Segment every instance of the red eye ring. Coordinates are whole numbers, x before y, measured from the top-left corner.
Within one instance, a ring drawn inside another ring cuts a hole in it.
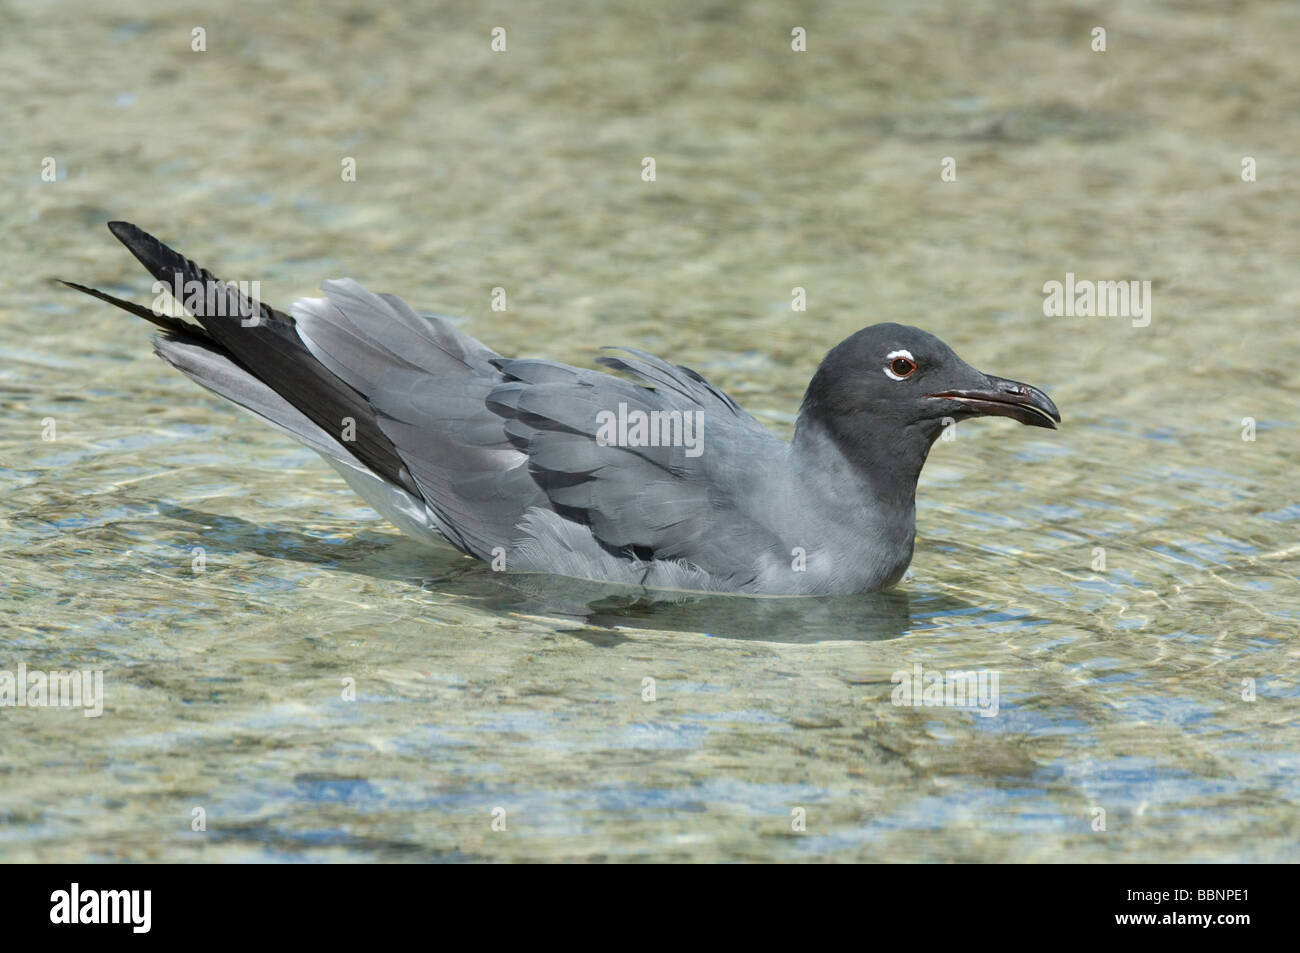
[[[915,362],[905,357],[898,356],[893,358],[889,364],[889,368],[893,375],[899,378],[906,378],[916,370],[917,366]]]

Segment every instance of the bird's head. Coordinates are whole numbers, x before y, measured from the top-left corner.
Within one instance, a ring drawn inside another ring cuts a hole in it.
[[[946,343],[919,328],[883,322],[858,331],[828,352],[811,382],[801,412],[801,420],[810,417],[822,424],[839,442],[899,445],[904,442],[923,444],[926,451],[948,423],[978,416],[1006,416],[1030,426],[1055,429],[1061,418],[1055,404],[1040,390],[1027,384],[986,374],[965,363]]]

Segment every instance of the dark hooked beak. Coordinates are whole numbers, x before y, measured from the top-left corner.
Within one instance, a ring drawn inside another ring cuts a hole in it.
[[[945,391],[928,395],[927,397],[952,401],[973,415],[996,415],[1010,417],[1025,425],[1056,429],[1061,419],[1055,404],[1041,391],[1027,384],[992,376],[986,375],[986,386],[975,389]]]

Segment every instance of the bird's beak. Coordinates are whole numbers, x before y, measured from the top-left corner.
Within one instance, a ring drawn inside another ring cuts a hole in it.
[[[985,385],[974,389],[950,390],[926,396],[956,402],[973,415],[996,415],[1010,417],[1025,425],[1056,429],[1061,419],[1055,404],[1042,391],[1026,384],[985,374]]]

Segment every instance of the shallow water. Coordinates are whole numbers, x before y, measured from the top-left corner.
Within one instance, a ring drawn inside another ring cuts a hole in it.
[[[104,713],[0,707],[0,860],[30,860],[1296,860],[1300,837],[1296,316],[1300,238],[1294,146],[1300,131],[1300,13],[1286,5],[1157,4],[1106,11],[1109,51],[1089,50],[1092,14],[992,3],[913,3],[900,13],[829,3],[805,23],[774,3],[524,9],[393,3],[363,14],[329,2],[203,15],[138,3],[9,5],[0,76],[0,261],[0,670],[103,670]],[[736,599],[643,593],[540,577],[511,577],[398,536],[311,453],[206,394],[155,359],[133,319],[48,283],[70,277],[148,303],[150,281],[102,227],[112,217],[133,220],[231,280],[261,280],[264,298],[282,305],[343,274],[448,315],[496,349],[589,365],[599,344],[633,344],[696,367],[785,436],[812,368],[831,345],[867,322],[899,319],[939,334],[977,367],[1045,387],[1065,417],[1058,433],[975,420],[935,447],[921,484],[916,559],[898,591],[854,600]],[[1153,319],[1044,317],[1042,286],[1065,277],[1151,280]],[[998,713],[891,704],[892,674],[922,669],[998,673]],[[808,53],[789,51],[792,26],[808,29]],[[791,313],[792,287],[807,288],[808,311]],[[942,157],[957,158],[957,181],[940,182]],[[1257,158],[1258,181],[1240,180],[1244,155]],[[496,25],[507,27],[507,52],[488,48]],[[357,182],[340,181],[344,156],[357,159]],[[491,311],[492,288],[507,289],[508,311]],[[190,51],[195,26],[207,29],[207,52]],[[656,182],[641,181],[642,157],[656,158]],[[41,182],[43,157],[56,158],[57,181]]]

